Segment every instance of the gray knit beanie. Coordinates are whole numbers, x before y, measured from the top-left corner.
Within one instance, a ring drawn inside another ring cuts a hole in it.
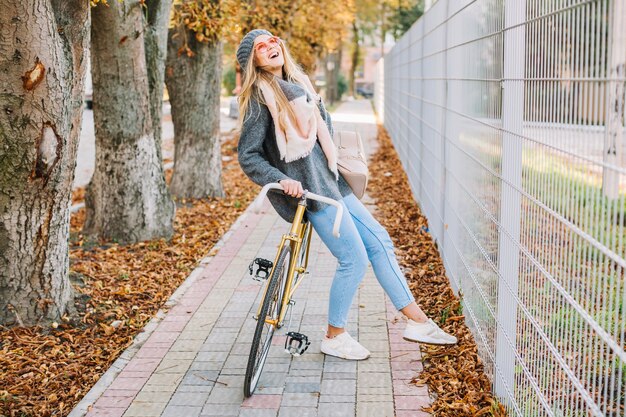
[[[264,29],[253,29],[244,36],[239,45],[237,49],[236,56],[242,71],[244,72],[250,57],[251,56],[255,38],[260,35],[264,34],[267,35],[272,36],[272,33]]]

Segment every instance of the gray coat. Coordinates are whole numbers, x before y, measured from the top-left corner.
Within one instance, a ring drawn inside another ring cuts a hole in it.
[[[353,192],[340,173],[338,182],[335,177],[328,167],[327,159],[318,140],[315,145],[312,152],[306,157],[287,163],[281,160],[275,137],[274,122],[268,107],[252,97],[244,118],[238,145],[238,157],[240,165],[246,175],[255,183],[262,186],[285,179],[293,179],[301,182],[304,189],[320,195],[339,200]],[[298,202],[298,199],[286,195],[281,192],[271,192],[267,194],[271,203],[280,216],[288,222],[292,222]],[[276,78],[289,101],[306,94],[310,101],[314,99],[300,85]],[[327,125],[332,136],[333,130],[330,116],[321,102],[319,106],[321,114]],[[313,200],[307,200],[308,210],[316,211],[327,205]]]

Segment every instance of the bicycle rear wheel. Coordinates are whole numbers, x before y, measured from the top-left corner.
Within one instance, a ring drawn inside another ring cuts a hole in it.
[[[277,262],[271,275],[268,279],[268,285],[257,322],[249,356],[244,383],[244,393],[245,397],[250,397],[254,392],[258,384],[262,370],[270,350],[272,338],[277,325],[265,323],[266,317],[277,321],[280,314],[281,304],[285,288],[291,256],[291,249],[290,245],[286,245],[282,248]]]

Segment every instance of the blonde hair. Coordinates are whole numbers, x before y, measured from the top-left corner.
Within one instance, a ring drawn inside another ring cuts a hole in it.
[[[295,113],[287,98],[275,78],[275,75],[255,63],[256,54],[253,48],[253,52],[248,60],[247,65],[243,73],[242,85],[238,98],[239,110],[238,125],[240,130],[243,126],[244,118],[247,112],[252,96],[260,103],[266,105],[263,95],[260,90],[258,84],[258,80],[265,80],[274,91],[279,118],[278,123],[281,129],[285,132],[287,124],[286,121],[287,116],[293,120],[297,119]],[[300,66],[292,57],[282,39],[279,43],[284,59],[284,64],[282,69],[287,81],[301,85],[306,91],[306,87],[297,80],[307,76]]]

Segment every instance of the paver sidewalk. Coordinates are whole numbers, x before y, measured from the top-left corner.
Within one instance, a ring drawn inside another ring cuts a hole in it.
[[[285,327],[277,333],[255,395],[244,401],[242,386],[250,345],[256,322],[252,319],[262,295],[262,285],[248,275],[248,264],[256,257],[273,259],[282,234],[288,231],[288,224],[278,217],[266,201],[265,209],[258,214],[248,210],[235,225],[216,256],[204,260],[180,290],[176,305],[167,313],[150,324],[149,335],[140,347],[130,348],[76,408],[70,416],[242,416],[302,417],[311,416],[343,416],[401,417],[430,415],[419,410],[430,402],[426,387],[417,387],[408,382],[422,370],[419,345],[402,340],[404,321],[393,319],[401,316],[391,304],[369,268],[351,308],[347,330],[373,353],[364,361],[348,361],[320,354],[320,343],[326,328],[329,290],[337,262],[317,236],[313,237],[310,255],[310,272],[296,293],[291,329],[308,335],[312,345],[303,356],[294,358],[283,351]],[[334,129],[357,128],[372,150],[377,132],[369,101],[345,102],[333,115]]]

